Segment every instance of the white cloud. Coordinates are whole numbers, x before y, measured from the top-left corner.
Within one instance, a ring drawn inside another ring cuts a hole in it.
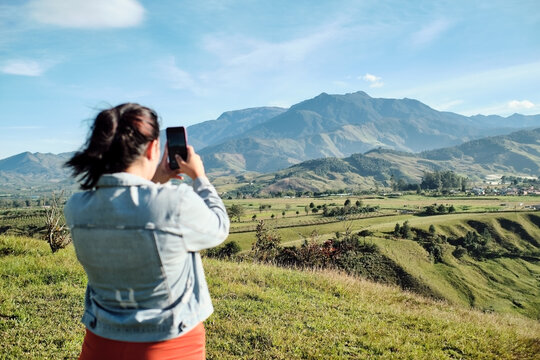
[[[383,78],[374,75],[372,74],[367,73],[363,76],[362,76],[358,78],[361,79],[370,83],[370,88],[376,88],[381,87],[385,84],[381,81],[382,79]]]
[[[141,4],[135,0],[33,0],[27,6],[30,18],[41,23],[71,28],[119,28],[136,26],[143,21],[145,11]]]
[[[537,97],[537,84],[540,79],[540,62],[533,62],[504,67],[462,74],[449,74],[435,81],[422,81],[422,79],[416,79],[413,86],[399,89],[386,93],[386,96],[395,97],[409,97],[418,99],[428,104],[438,103],[441,97],[450,98],[459,97],[466,98],[468,104],[477,103],[476,107],[470,107],[460,106],[459,113],[464,115],[487,114],[496,114],[501,115],[512,114],[508,101],[503,99],[495,100],[496,97],[500,98],[500,89],[516,89],[521,88],[525,95],[533,93]],[[540,104],[532,108],[524,109],[523,113],[530,114],[540,110]],[[482,94],[482,98],[486,98],[485,105],[481,105],[478,99],[478,94]]]
[[[192,76],[192,75],[177,66],[176,60],[173,56],[167,57],[169,58],[164,59],[157,64],[160,73],[170,84],[171,88],[179,90],[187,90],[192,92],[196,94],[200,94],[201,90],[199,86]]]
[[[36,61],[30,60],[12,60],[5,63],[0,69],[0,71],[6,74],[14,75],[31,76],[39,76],[43,74],[47,68],[47,66]]]
[[[412,44],[417,47],[425,46],[434,41],[440,36],[451,26],[451,22],[445,19],[438,19],[428,24],[418,31],[412,34],[411,39]]]
[[[508,107],[511,109],[531,109],[535,107],[535,104],[528,100],[523,100],[521,101],[517,100],[513,100],[509,102],[508,103]]]
[[[285,64],[300,63],[310,56],[314,51],[318,49],[326,43],[337,37],[341,30],[337,24],[330,24],[322,28],[312,32],[306,36],[294,38],[290,40],[279,42],[270,42],[241,35],[235,36],[221,34],[208,36],[204,39],[203,46],[205,50],[218,57],[223,62],[226,67],[230,67],[257,70],[281,67]]]
[[[336,80],[332,82],[332,84],[338,87],[345,88],[350,86],[347,82],[338,80]]]

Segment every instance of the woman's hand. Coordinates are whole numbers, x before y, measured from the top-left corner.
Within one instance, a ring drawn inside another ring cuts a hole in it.
[[[181,180],[184,178],[179,174],[181,169],[176,169],[174,170],[170,168],[168,160],[168,148],[166,143],[164,150],[164,154],[153,176],[152,181],[156,183],[165,183],[172,179],[177,179]]]
[[[180,173],[184,173],[194,180],[197,178],[206,176],[204,166],[202,160],[198,154],[196,154],[192,146],[188,145],[187,148],[187,158],[185,162],[179,155],[176,155],[176,160],[180,168]]]

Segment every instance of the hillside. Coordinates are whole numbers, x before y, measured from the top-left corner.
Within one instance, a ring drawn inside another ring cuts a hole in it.
[[[381,252],[400,264],[409,274],[425,283],[435,294],[439,294],[452,303],[466,305],[484,310],[511,313],[517,312],[532,318],[540,319],[540,242],[540,215],[532,213],[524,214],[460,214],[453,216],[418,217],[408,219],[415,235],[427,234],[430,225],[434,225],[437,236],[442,235],[448,239],[465,237],[468,231],[482,236],[486,230],[491,238],[487,241],[485,258],[479,259],[469,255],[458,258],[454,252],[459,244],[451,239],[447,243],[441,242],[443,254],[441,263],[433,263],[429,253],[418,240],[391,240],[380,237],[377,242]],[[382,234],[392,231],[396,221],[390,223],[380,224],[372,229]]]
[[[540,124],[540,115],[527,116],[516,114],[506,118],[494,115],[486,116],[480,115],[469,117],[447,112],[439,112],[416,100],[373,98],[363,92],[341,95],[331,95],[324,93],[286,109],[274,107],[264,107],[225,112],[219,118],[188,127],[188,140],[202,156],[207,172],[215,178],[232,177],[256,172],[270,174],[256,179],[256,190],[280,191],[287,188],[312,191],[359,186],[371,188],[393,176],[416,182],[426,170],[449,169],[476,179],[488,174],[507,174],[521,176],[536,176],[539,171],[539,151],[538,128]],[[73,188],[73,182],[62,165],[70,153],[56,155],[25,152],[0,161],[0,180],[4,184],[3,191],[9,194],[27,188],[50,191],[54,186]],[[335,158],[333,168],[340,168],[346,172],[328,171],[328,161],[320,158]],[[533,127],[537,129],[515,132],[511,137],[491,136],[498,134],[507,134],[516,129]],[[165,145],[163,131],[161,145]],[[342,159],[347,166],[335,159]],[[236,187],[231,184],[226,190]]]
[[[238,189],[241,191],[266,193],[291,190],[320,192],[326,190],[350,188],[374,188],[380,184],[387,187],[392,176],[410,183],[420,183],[424,172],[432,172],[436,170],[450,170],[474,180],[483,180],[486,175],[494,174],[520,176],[540,176],[540,128],[532,130],[523,130],[510,134],[473,140],[457,146],[427,151],[415,154],[406,152],[386,149],[375,149],[363,154],[354,154],[345,158],[332,157],[305,161],[282,170],[252,178],[252,186]]]
[[[360,358],[405,359],[461,358],[534,359],[540,351],[540,329],[538,322],[518,317],[483,313],[420,297],[395,288],[372,283],[333,272],[306,272],[253,264],[227,262],[205,259],[204,264],[216,312],[207,320],[207,359],[356,359]],[[84,273],[78,264],[72,246],[53,255],[44,242],[31,239],[0,236],[0,271],[9,281],[0,282],[0,353],[7,358],[75,358],[79,352],[85,330],[79,320],[82,313],[85,285]]]
[[[467,141],[493,135],[506,134],[526,126],[540,126],[540,116],[513,116],[514,122],[502,121],[500,117],[468,117],[448,112],[439,112],[416,100],[410,99],[393,99],[373,98],[361,91],[356,93],[341,95],[331,95],[323,93],[316,97],[302,102],[293,106],[286,111],[239,134],[234,138],[215,145],[204,148],[200,152],[210,171],[246,171],[271,172],[306,160],[327,157],[345,157],[355,153],[363,153],[371,149],[380,147],[409,152],[416,152],[457,145]]]
[[[57,189],[73,187],[73,182],[69,177],[69,171],[63,165],[73,153],[49,154],[25,152],[5,159],[0,160],[0,183],[2,183],[2,192],[10,192],[22,189],[30,189],[39,190],[56,188]]]
[[[215,119],[192,125],[187,128],[188,140],[190,144],[199,150],[205,147],[221,143],[242,133],[286,111],[286,109],[275,107],[260,107],[226,112]]]
[[[321,244],[336,238],[336,233],[343,233],[347,228],[353,235],[366,229],[374,233],[367,238],[359,238],[360,245],[365,242],[376,246],[376,251],[357,249],[354,253],[340,256],[347,258],[345,270],[366,278],[400,286],[405,289],[463,306],[468,306],[490,312],[520,314],[535,319],[540,319],[540,212],[524,212],[460,213],[431,216],[416,216],[403,214],[384,208],[379,215],[365,216],[351,216],[346,219],[322,218],[318,221],[316,216],[292,216],[272,221],[255,210],[245,215],[248,219],[254,212],[257,217],[277,226],[276,233],[280,235],[283,247],[303,245],[305,238]],[[236,241],[243,249],[250,250],[256,238],[255,229],[250,232],[233,232],[229,237],[229,241]],[[406,220],[413,231],[408,239],[394,235],[395,224],[403,225]],[[415,208],[418,201],[394,199],[395,207]],[[458,205],[461,200],[453,200],[453,204],[460,210],[471,205]],[[476,240],[465,240],[468,234],[476,234]],[[327,202],[321,198],[316,204],[323,205]],[[321,250],[321,256],[333,252]],[[281,209],[273,209],[273,213],[280,213]],[[317,254],[317,250],[313,248],[310,253]],[[421,203],[430,204],[428,198]],[[428,229],[433,225],[433,235]],[[378,202],[371,199],[370,205]]]

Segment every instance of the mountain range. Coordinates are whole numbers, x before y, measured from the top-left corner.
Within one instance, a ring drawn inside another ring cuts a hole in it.
[[[525,127],[540,127],[540,115],[528,116],[516,114],[506,118],[495,116],[478,116],[468,117],[448,112],[439,112],[416,100],[410,99],[389,99],[373,98],[363,92],[342,95],[331,95],[323,93],[316,97],[299,103],[267,120],[254,123],[252,127],[244,126],[234,136],[230,136],[219,143],[210,145],[200,150],[207,167],[213,171],[234,172],[250,171],[263,172],[275,171],[311,159],[330,157],[344,157],[357,153],[362,153],[378,147],[410,152],[417,152],[457,145],[467,141],[488,136],[507,134]]]
[[[387,149],[374,149],[363,154],[354,154],[345,158],[325,158],[309,160],[275,172],[257,176],[248,180],[251,184],[239,189],[241,191],[257,194],[291,190],[298,191],[318,191],[350,188],[374,188],[380,185],[390,186],[390,178],[401,179],[408,183],[420,183],[425,172],[452,170],[475,181],[482,181],[489,175],[512,175],[526,177],[540,177],[540,127],[532,130],[523,130],[509,134],[469,141],[457,146],[416,153],[412,153]]]
[[[261,107],[225,112],[218,119],[188,126],[188,140],[202,156],[208,173],[214,176],[245,174],[249,172],[272,175],[260,180],[268,186],[272,185],[266,179],[300,181],[303,186],[315,186],[316,180],[308,175],[309,171],[322,173],[329,172],[342,183],[367,184],[386,179],[391,174],[411,181],[417,180],[422,172],[437,169],[450,169],[469,176],[496,173],[538,176],[539,162],[538,129],[524,132],[519,130],[540,128],[540,115],[528,116],[517,114],[508,117],[478,115],[469,117],[449,112],[440,112],[414,99],[393,99],[373,98],[362,91],[343,95],[322,94],[294,105],[287,109],[275,107]],[[68,172],[62,165],[72,153],[46,154],[25,152],[0,161],[0,180],[4,191],[25,188],[41,188],[55,185],[74,186]],[[364,168],[355,168],[355,162],[369,167],[373,173],[366,173]],[[290,173],[299,174],[305,172],[300,176],[285,176]],[[318,166],[334,170],[316,170]],[[327,177],[325,187],[332,183]]]

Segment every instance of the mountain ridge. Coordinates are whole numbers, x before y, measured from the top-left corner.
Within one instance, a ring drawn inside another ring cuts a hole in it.
[[[527,115],[514,114],[506,118],[495,115],[477,115],[469,117],[449,112],[440,112],[417,100],[408,98],[400,99],[371,98],[366,92],[359,92],[341,95],[321,94],[293,105],[288,109],[273,107],[251,108],[225,112],[215,119],[188,127],[188,142],[194,146],[203,159],[207,171],[211,176],[236,175],[248,172],[273,173],[308,160],[327,158],[347,158],[354,154],[385,160],[402,170],[394,172],[410,180],[418,179],[419,169],[430,169],[451,168],[460,173],[474,171],[480,175],[488,171],[517,174],[536,174],[539,162],[536,129],[532,132],[511,133],[509,138],[473,142],[494,135],[508,134],[513,127],[504,126],[511,122],[514,127],[534,125],[540,128],[540,115]],[[26,152],[0,160],[0,180],[9,188],[31,184],[35,186],[45,183],[69,178],[69,171],[61,166],[72,153],[48,154]],[[380,162],[385,174],[378,181],[382,181],[388,176],[390,164]],[[347,180],[352,183],[374,183],[365,179]],[[454,148],[464,143],[468,143],[467,148]],[[166,143],[162,134],[162,147]],[[411,152],[411,146],[418,150]]]
[[[343,157],[360,152],[364,152],[376,147],[386,147],[411,152],[417,152],[447,146],[454,146],[466,141],[487,136],[505,134],[513,130],[518,130],[520,126],[510,127],[500,124],[476,124],[473,118],[449,112],[440,112],[417,100],[405,98],[397,99],[372,98],[364,92],[357,92],[343,95],[331,95],[324,93],[294,105],[280,114],[248,129],[243,133],[224,142],[201,149],[200,153],[211,170],[226,171],[239,168],[246,171],[268,172],[310,159],[328,156]],[[540,116],[525,116],[519,119],[525,119],[529,123],[540,126]],[[270,154],[265,150],[269,146],[275,150]],[[264,158],[269,156],[274,157],[274,161]],[[234,159],[234,163],[229,163],[227,159]],[[246,142],[246,137],[252,141]]]
[[[485,176],[495,174],[521,176],[525,177],[532,176],[540,177],[540,127],[532,130],[522,130],[509,134],[473,140],[457,146],[418,153],[411,153],[384,148],[372,149],[362,154],[358,153],[342,158],[331,157],[308,160],[281,170],[257,176],[251,180],[256,186],[252,185],[244,190],[250,190],[253,194],[277,192],[289,190],[300,191],[319,191],[348,188],[374,188],[380,185],[390,186],[390,178],[401,179],[409,183],[420,183],[424,172],[450,170],[476,181],[482,180]]]

